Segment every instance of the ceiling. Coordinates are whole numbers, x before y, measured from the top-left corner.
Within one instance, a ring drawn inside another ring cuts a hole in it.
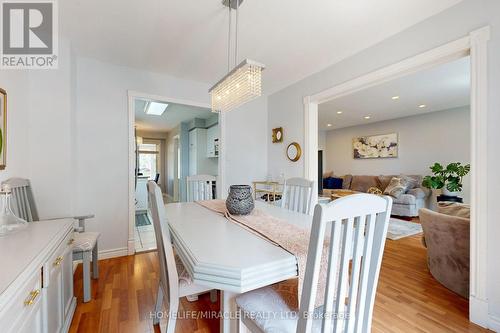
[[[319,105],[318,125],[320,130],[330,130],[381,121],[449,109],[470,104],[470,58],[467,57],[378,85]],[[399,99],[391,99],[395,96],[399,96]],[[371,119],[364,119],[367,115]],[[340,110],[343,114],[337,114]],[[426,105],[422,108],[418,106]]]
[[[135,125],[138,130],[156,131],[163,132],[167,132],[178,126],[182,122],[191,120],[194,118],[206,119],[213,115],[210,109],[199,107],[173,103],[168,103],[166,110],[161,116],[149,115],[144,112],[145,106],[148,100],[140,99],[134,99],[135,115]]]
[[[240,8],[239,19],[239,55],[265,64],[264,79],[264,94],[269,94],[302,79],[387,38],[461,1],[457,0],[373,0],[245,0]],[[227,8],[221,5],[221,0],[186,1],[180,0],[72,0],[59,2],[61,33],[70,39],[76,54],[114,63],[167,74],[177,77],[212,84],[224,75],[227,69],[227,39],[228,19]]]

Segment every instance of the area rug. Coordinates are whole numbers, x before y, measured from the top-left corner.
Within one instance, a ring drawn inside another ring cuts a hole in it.
[[[388,230],[387,234],[387,238],[391,240],[397,240],[424,232],[422,230],[421,224],[402,220],[394,218],[390,218]]]
[[[135,222],[136,226],[141,226],[150,225],[151,223],[147,215],[147,213],[140,213],[135,215],[137,216],[136,217]]]

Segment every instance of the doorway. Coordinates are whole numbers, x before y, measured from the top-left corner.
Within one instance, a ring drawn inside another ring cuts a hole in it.
[[[218,177],[217,188],[220,194],[220,189],[223,185],[223,179],[222,174],[224,153],[223,148],[223,115],[211,112],[209,105],[200,103],[129,91],[128,96],[129,128],[129,231],[128,254],[145,251],[154,250],[156,246],[154,230],[148,208],[147,181],[155,181],[161,188],[165,204],[182,201],[186,201],[186,177],[190,175],[191,170]],[[213,156],[208,156],[210,144],[206,138],[211,138],[213,145],[217,144],[217,154]],[[196,133],[197,142],[190,142],[191,131]],[[197,154],[190,157],[190,153],[193,149]]]
[[[490,32],[489,27],[485,27],[472,32],[467,36],[400,62],[354,79],[304,98],[305,130],[305,146],[306,150],[304,174],[306,178],[317,180],[318,120],[318,104],[358,91],[428,68],[470,55],[471,81],[471,90],[470,94],[471,106],[471,178],[470,261],[470,320],[486,327],[485,318],[488,318],[487,307],[486,289],[487,285],[487,262],[485,253],[487,253],[487,183],[486,174],[487,164],[485,147],[487,147],[487,48]]]

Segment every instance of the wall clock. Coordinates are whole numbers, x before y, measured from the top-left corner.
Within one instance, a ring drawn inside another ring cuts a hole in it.
[[[290,161],[295,162],[297,162],[300,158],[302,153],[301,148],[301,147],[297,142],[293,142],[289,144],[286,150],[287,157]]]

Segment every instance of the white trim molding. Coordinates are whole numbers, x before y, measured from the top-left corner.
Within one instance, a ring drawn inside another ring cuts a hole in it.
[[[129,147],[129,156],[128,207],[128,224],[129,226],[127,247],[125,249],[128,255],[135,255],[135,235],[134,231],[135,219],[135,151],[134,128],[135,120],[134,99],[139,98],[163,102],[188,105],[210,109],[211,105],[208,103],[203,103],[196,101],[180,99],[150,94],[140,92],[132,90],[127,90],[128,104],[128,125]],[[225,141],[225,113],[219,113],[220,138],[219,143],[218,174],[217,195],[222,199],[223,190],[225,185],[224,181],[225,163],[225,151],[224,147]],[[110,257],[122,256],[127,254],[121,254],[122,249],[110,251]]]
[[[497,317],[493,319],[488,315],[487,280],[487,243],[488,239],[487,192],[487,101],[488,97],[487,80],[487,50],[491,27],[487,26],[471,32],[467,36],[401,61],[397,63],[364,75],[304,98],[305,150],[305,178],[318,181],[317,167],[318,105],[325,102],[404,76],[469,55],[471,64],[471,189],[470,278],[470,320],[475,323],[488,328],[498,327],[499,322]]]

